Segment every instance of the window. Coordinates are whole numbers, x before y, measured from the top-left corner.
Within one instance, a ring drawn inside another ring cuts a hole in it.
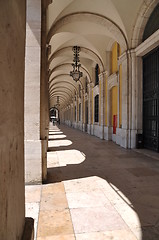
[[[159,3],[153,11],[146,25],[143,36],[143,41],[147,39],[149,37],[156,31],[159,29]]]
[[[96,95],[95,98],[94,112],[94,116],[95,122],[98,122],[99,120],[99,95]]]
[[[95,68],[95,85],[98,85],[99,83],[99,76],[98,78],[99,72],[99,68],[98,63]]]

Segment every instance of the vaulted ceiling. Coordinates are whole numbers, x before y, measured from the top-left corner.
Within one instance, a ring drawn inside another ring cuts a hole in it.
[[[131,46],[131,41],[135,24],[137,19],[138,13],[142,6],[143,2],[150,4],[149,0],[106,0],[55,0],[48,6],[47,15],[47,29],[48,33],[47,42],[51,47],[48,61],[49,63],[49,81],[50,103],[50,107],[56,106],[57,100],[57,96],[59,96],[60,102],[60,109],[71,103],[75,93],[78,91],[78,84],[83,85],[87,75],[88,82],[91,82],[92,76],[92,69],[98,63],[101,72],[106,71],[106,52],[111,50],[113,44],[116,40],[120,44],[122,52],[132,47]],[[81,70],[83,72],[83,76],[81,79],[81,83],[76,83],[69,74],[72,69],[73,56],[72,47],[74,46],[80,46],[81,50],[80,54]]]

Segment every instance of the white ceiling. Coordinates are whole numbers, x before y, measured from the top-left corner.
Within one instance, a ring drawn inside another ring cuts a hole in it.
[[[84,85],[85,77],[89,75],[92,79],[92,67],[99,63],[103,66],[102,70],[106,71],[106,52],[111,50],[112,45],[117,40],[121,46],[122,51],[125,51],[130,45],[134,27],[138,14],[139,10],[143,4],[144,0],[72,0],[54,0],[48,7],[47,14],[47,20],[48,42],[51,46],[51,53],[49,56],[50,60],[49,68],[52,72],[49,79],[50,81],[50,93],[51,91],[50,107],[56,105],[57,96],[60,96],[61,101],[60,104],[60,108],[62,108],[70,103],[75,92],[74,89],[78,87],[78,83],[74,82],[68,73],[73,70],[71,64],[73,61],[73,57],[72,46],[76,45],[81,47],[80,58],[81,64],[84,70],[81,81]]]

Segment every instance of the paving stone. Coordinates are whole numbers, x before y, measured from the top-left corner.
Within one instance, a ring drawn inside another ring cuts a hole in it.
[[[65,139],[56,139],[49,141],[50,146],[48,154],[48,182],[41,189],[40,209],[38,227],[38,240],[46,239],[47,240],[53,239],[60,240],[118,240],[159,240],[158,224],[159,214],[159,177],[157,160],[143,154],[143,150],[141,153],[124,149],[111,142],[104,141],[100,139],[62,125],[60,131],[55,125],[50,132],[51,136],[66,135]],[[28,191],[26,197],[27,201],[39,201],[40,196],[35,187]],[[30,204],[30,208],[34,211]]]
[[[39,217],[38,232],[37,237],[45,237],[55,235],[64,235],[73,234],[73,228],[69,210],[58,209],[58,210],[40,211]]]
[[[114,207],[110,206],[107,208],[103,207],[93,208],[81,208],[73,209],[69,210],[71,211],[72,220],[75,232],[75,233],[79,233],[96,232],[112,230],[127,229],[127,226],[122,219],[118,214],[113,208]]]

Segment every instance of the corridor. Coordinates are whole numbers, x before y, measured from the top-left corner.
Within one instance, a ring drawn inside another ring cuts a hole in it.
[[[127,150],[118,146],[110,141],[108,142],[82,132],[63,125],[58,126],[50,126],[49,137],[49,141],[48,160],[47,164],[48,170],[48,179],[46,184],[33,186],[26,186],[26,215],[35,219],[35,239],[40,240],[106,240],[136,240],[155,240],[159,239],[159,160],[155,156],[154,153],[142,151]],[[150,158],[150,154],[154,155]]]

